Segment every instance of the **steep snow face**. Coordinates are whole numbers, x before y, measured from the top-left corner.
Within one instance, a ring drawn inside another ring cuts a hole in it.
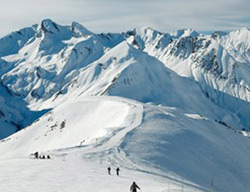
[[[242,63],[248,63],[249,65],[250,57],[250,30],[247,28],[243,28],[238,30],[230,32],[230,33],[219,38],[219,42],[221,43],[223,47],[225,47],[232,56],[238,61]]]
[[[72,36],[72,31],[70,28],[61,26],[48,19],[49,20],[43,20],[41,24],[40,28],[38,31],[38,36],[40,41],[39,46],[38,52],[42,52],[42,55],[47,55],[56,54],[60,52],[66,45],[63,41],[65,40],[69,40]]]
[[[53,107],[47,104],[45,108],[36,103],[41,103],[52,97],[53,95],[60,94],[62,87],[69,83],[75,77],[79,74],[79,70],[100,58],[106,51],[124,40],[123,36],[118,34],[108,35],[97,35],[89,31],[79,24],[74,21],[71,26],[61,26],[48,19],[42,21],[40,25],[35,25],[10,34],[0,40],[0,61],[1,89],[5,91],[0,94],[3,101],[0,108],[5,114],[1,120],[4,124],[2,131],[9,134],[3,134],[0,138],[5,137],[14,132],[26,126],[44,113],[33,113],[32,110],[42,110]],[[13,104],[7,100],[18,100],[22,103],[20,106]],[[15,116],[7,107],[16,109]],[[27,114],[32,118],[26,121]],[[9,124],[10,130],[4,125]]]
[[[155,30],[149,27],[145,28],[137,28],[133,30],[123,34],[127,39],[128,42],[136,48],[148,52],[152,50],[159,49],[161,50],[162,49],[169,45],[173,40],[174,37],[168,34],[165,34]]]
[[[77,23],[72,23],[72,27],[64,27],[57,24],[50,20],[43,20],[41,25],[37,30],[36,36],[21,49],[20,49],[18,54],[4,57],[6,63],[5,65],[11,66],[2,77],[2,84],[13,94],[26,98],[28,101],[40,99],[47,99],[57,92],[74,77],[78,74],[78,70],[85,67],[89,64],[98,59],[104,54],[106,50],[115,45],[121,41],[121,36],[109,37],[109,40],[105,37],[93,34]]]
[[[4,37],[0,39],[0,57],[3,57],[9,55],[18,53],[19,50],[35,35],[38,25],[34,25],[34,26],[22,29],[18,31],[14,32],[11,33]]]
[[[91,35],[92,35],[94,34],[87,29],[78,23],[76,22],[72,22],[71,29],[72,27],[72,32],[74,37],[81,37]]]
[[[250,96],[249,83],[250,83],[249,79],[247,75],[250,71],[249,66],[238,62],[228,53],[229,52],[216,42],[212,41],[211,45],[204,51],[192,57],[193,64],[193,76],[197,81],[201,82],[201,86],[205,89],[205,84],[220,91],[236,97],[249,102]]]
[[[228,34],[224,33],[214,33],[211,37],[209,36],[205,37],[192,30],[181,30],[170,34],[164,34],[150,29],[150,33],[148,32],[143,33],[140,31],[127,32],[127,41],[132,45],[134,45],[137,49],[138,47],[152,56],[155,57],[161,61],[169,68],[173,70],[180,75],[186,77],[190,77],[196,80],[205,91],[211,87],[214,89],[241,99],[247,101],[250,99],[250,84],[248,76],[250,70],[249,65],[250,61],[249,56],[249,31],[246,27],[237,31],[234,31]],[[162,37],[168,37],[167,42],[166,39]],[[144,29],[144,31],[148,31],[148,29]],[[218,99],[214,98],[216,102]]]

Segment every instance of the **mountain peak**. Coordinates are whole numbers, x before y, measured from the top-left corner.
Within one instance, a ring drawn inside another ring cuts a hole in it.
[[[150,34],[157,33],[162,33],[148,26],[144,26],[144,27],[135,28],[134,31],[135,31],[139,34],[145,34],[152,33]]]
[[[221,37],[226,35],[229,33],[222,31],[215,31],[214,34],[213,32],[211,36],[214,38]]]
[[[238,29],[230,32],[229,34],[235,36],[246,36],[250,35],[250,31],[249,28],[245,27]]]
[[[185,29],[179,30],[178,30],[171,33],[170,34],[176,38],[185,37],[190,36],[194,38],[200,36],[201,34],[197,32],[190,28]]]
[[[92,35],[93,33],[80,24],[76,22],[72,22],[71,27],[73,34],[73,36],[77,37],[81,37],[87,35]]]
[[[250,32],[250,29],[246,27],[243,27],[238,30],[241,31]]]
[[[41,23],[41,27],[42,31],[50,33],[60,32],[60,31],[57,24],[50,19],[44,19]]]

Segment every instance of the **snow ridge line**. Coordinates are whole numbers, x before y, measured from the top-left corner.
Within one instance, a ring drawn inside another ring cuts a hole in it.
[[[131,131],[140,125],[141,125],[143,117],[143,106],[141,103],[130,100],[128,102],[127,98],[126,101],[119,99],[119,101],[127,104],[131,107],[130,108],[129,112],[126,117],[124,123],[131,122],[130,125],[126,126],[121,127],[123,128],[117,129],[107,138],[105,138],[97,144],[93,146],[92,145],[91,151],[93,151],[89,153],[94,153],[105,152],[103,151],[111,150],[115,148],[119,148],[120,145],[127,133]],[[115,97],[113,98],[118,98],[116,97]]]

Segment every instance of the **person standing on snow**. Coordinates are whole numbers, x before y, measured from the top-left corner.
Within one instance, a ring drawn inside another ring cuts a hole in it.
[[[106,169],[108,170],[108,174],[111,175],[111,168],[109,167]]]
[[[117,167],[116,172],[117,176],[119,176],[120,169],[118,168],[120,167]]]
[[[39,152],[35,152],[34,155],[36,160],[37,159],[39,158]]]
[[[137,189],[141,190],[140,189],[140,187],[134,182],[133,182],[130,188],[130,191],[133,192],[137,192]]]

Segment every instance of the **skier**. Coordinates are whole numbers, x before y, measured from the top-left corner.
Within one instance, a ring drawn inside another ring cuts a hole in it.
[[[108,174],[111,175],[111,168],[109,167],[106,169],[108,170]]]
[[[39,157],[39,153],[37,152],[34,153],[35,159],[38,159]]]
[[[47,159],[51,159],[50,155],[47,155]]]
[[[137,189],[141,190],[139,186],[134,182],[136,181],[134,181],[131,186],[130,189],[131,192],[137,192]]]
[[[116,172],[117,176],[119,176],[120,169],[118,168],[120,167],[117,167]]]

